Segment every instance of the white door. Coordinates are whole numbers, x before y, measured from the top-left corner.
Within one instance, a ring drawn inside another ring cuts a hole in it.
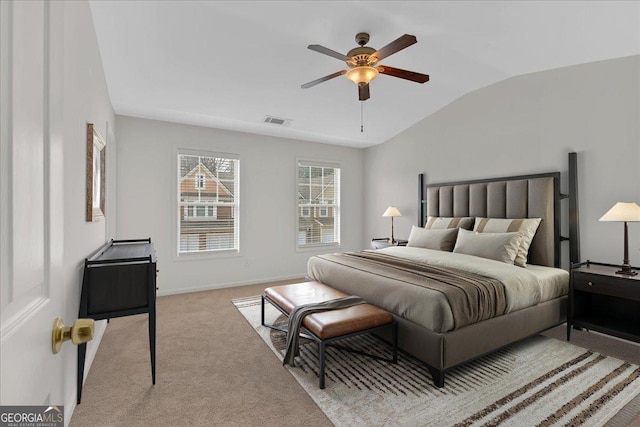
[[[51,338],[53,319],[64,314],[63,277],[63,166],[62,162],[63,104],[63,4],[59,2],[37,1],[2,1],[0,5],[0,224],[0,384],[0,405],[64,405],[63,389],[65,380],[63,358],[74,357],[75,346],[66,344],[58,355],[52,355]],[[76,319],[64,319],[67,323]]]

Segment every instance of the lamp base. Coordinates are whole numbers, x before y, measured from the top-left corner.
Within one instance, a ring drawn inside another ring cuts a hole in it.
[[[636,271],[632,270],[631,266],[626,264],[621,266],[621,270],[616,271],[616,274],[620,274],[628,276],[634,276],[638,274]]]
[[[620,270],[615,273],[618,274],[630,276],[634,276],[638,274],[638,273],[634,271],[630,271]]]

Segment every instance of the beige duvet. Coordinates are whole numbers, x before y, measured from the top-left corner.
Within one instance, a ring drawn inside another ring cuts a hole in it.
[[[448,299],[442,292],[412,284],[387,272],[383,268],[372,271],[364,264],[360,265],[345,261],[339,254],[313,256],[308,263],[308,275],[312,278],[347,293],[361,296],[376,305],[419,325],[436,332],[445,332],[457,328]],[[413,263],[453,268],[499,280],[504,285],[506,300],[505,314],[540,303],[545,289],[536,275],[524,268],[500,262],[467,255],[412,247],[388,247],[377,252],[394,256]],[[566,272],[557,269],[549,269],[556,270],[564,283]]]

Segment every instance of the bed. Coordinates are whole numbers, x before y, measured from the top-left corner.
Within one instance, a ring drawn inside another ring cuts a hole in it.
[[[391,247],[376,251],[313,256],[308,261],[308,276],[344,292],[361,296],[370,302],[393,313],[399,328],[399,347],[426,364],[437,387],[443,387],[447,370],[509,344],[566,322],[569,273],[560,268],[561,241],[570,241],[570,262],[579,262],[576,153],[569,153],[569,195],[560,194],[560,172],[423,185],[423,175],[419,177],[420,185],[418,226],[424,228],[428,220],[451,218],[531,219],[541,218],[526,254],[526,267],[481,258],[465,253],[457,253],[414,247]],[[560,237],[561,199],[569,199],[569,238]],[[479,303],[471,299],[470,294],[493,295]],[[462,292],[456,282],[470,282]],[[462,279],[450,279],[456,275],[462,271]],[[476,275],[480,275],[484,282],[476,282]],[[448,294],[444,288],[456,288]],[[477,233],[469,231],[465,236]],[[461,238],[462,230],[456,235]]]

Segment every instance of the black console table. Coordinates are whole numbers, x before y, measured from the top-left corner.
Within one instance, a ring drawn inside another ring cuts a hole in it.
[[[149,313],[149,337],[152,381],[155,385],[155,349],[156,327],[156,261],[154,248],[150,238],[138,240],[112,240],[99,249],[95,254],[85,260],[83,280],[79,314],[79,318],[89,318],[100,320],[144,313]],[[79,344],[78,349],[77,386],[77,403],[80,404],[81,400],[86,352],[86,344]]]

